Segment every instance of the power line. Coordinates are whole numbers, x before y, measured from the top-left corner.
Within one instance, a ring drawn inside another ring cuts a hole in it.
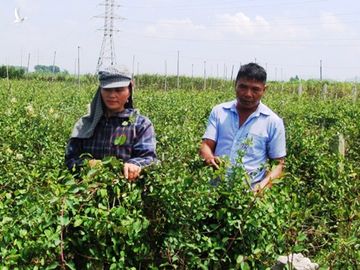
[[[303,45],[305,44],[300,44],[297,42],[303,42],[314,43],[318,42],[341,41],[359,41],[360,43],[360,38],[326,38],[314,40],[315,39],[295,39],[291,40],[287,39],[275,39],[270,40],[266,39],[246,39],[236,40],[235,38],[231,39],[223,39],[219,40],[215,39],[185,38],[175,37],[157,36],[145,35],[137,34],[133,32],[124,32],[127,36],[131,35],[133,36],[142,37],[150,39],[154,39],[167,40],[176,41],[199,42],[213,42],[228,43],[232,42],[233,43],[240,42],[244,45],[254,46],[254,45],[279,45],[280,42],[283,45],[291,44],[295,42],[298,45]],[[352,47],[353,46],[357,47],[357,44],[344,44],[345,47],[348,46]],[[338,44],[332,44],[328,46],[338,46]]]
[[[127,24],[142,24],[147,26],[150,24],[168,26],[176,26],[181,23],[185,23],[192,22],[191,20],[177,20],[169,21],[171,20],[165,21],[167,20],[160,21],[138,20],[129,20]],[[283,21],[279,20],[275,21],[276,20],[266,20],[265,23],[273,23],[273,26],[281,25],[282,26],[303,26],[326,25],[337,25],[339,22],[299,22],[287,23]],[[223,27],[228,27],[241,26],[240,24],[228,23],[218,23],[206,24],[202,23],[197,26],[202,27],[212,28]],[[267,26],[263,23],[259,23],[255,21],[248,26],[253,27],[262,27]],[[355,18],[352,20],[341,21],[341,23],[355,23],[360,22],[360,18]]]
[[[165,4],[159,5],[129,5],[125,7],[132,9],[165,9],[170,8],[173,10],[179,10],[183,9],[184,10],[195,9],[197,8],[202,10],[207,9],[231,8],[232,9],[236,7],[239,8],[250,8],[269,7],[273,8],[275,6],[294,6],[308,4],[313,4],[319,2],[327,2],[328,0],[305,0],[301,1],[296,1],[292,2],[286,1],[282,1],[277,3],[271,0],[271,5],[269,2],[265,4],[238,5],[240,1],[219,1],[214,4],[209,4],[209,1],[206,1],[206,3],[198,3],[194,2],[181,5],[163,5]]]

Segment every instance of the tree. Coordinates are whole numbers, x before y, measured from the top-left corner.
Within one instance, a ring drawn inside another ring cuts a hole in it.
[[[291,81],[299,81],[300,80],[297,74],[295,77],[291,77],[290,80]]]
[[[24,76],[26,69],[23,67],[12,66],[8,66],[2,65],[4,66],[0,66],[0,78],[8,78],[6,77],[13,78],[20,78],[24,77]]]
[[[44,73],[60,73],[60,68],[57,66],[53,65],[49,66],[41,65],[37,65],[34,67],[35,71],[35,72]]]

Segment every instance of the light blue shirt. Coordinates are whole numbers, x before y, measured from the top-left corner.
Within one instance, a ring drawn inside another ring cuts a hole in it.
[[[256,111],[252,113],[244,123],[239,128],[239,116],[236,108],[237,100],[232,101],[220,104],[214,107],[211,112],[203,139],[210,139],[216,142],[215,156],[229,156],[232,166],[239,166],[238,159],[239,150],[245,151],[241,162],[251,179],[251,184],[253,185],[261,181],[266,176],[266,169],[264,166],[268,159],[272,159],[281,158],[286,156],[286,149],[285,132],[283,120],[269,108],[261,102]]]

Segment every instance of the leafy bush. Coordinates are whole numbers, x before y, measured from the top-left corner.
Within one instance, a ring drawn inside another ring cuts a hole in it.
[[[134,93],[137,107],[153,121],[156,131],[160,164],[145,171],[141,179],[133,185],[123,179],[121,162],[113,159],[104,159],[102,165],[91,169],[86,164],[80,175],[75,176],[68,172],[63,163],[65,145],[73,125],[78,118],[87,112],[87,106],[98,86],[90,79],[79,88],[72,81],[12,80],[9,87],[7,80],[0,80],[0,146],[0,264],[2,269],[40,269],[75,268],[77,263],[79,269],[102,269],[104,264],[113,269],[270,269],[277,256],[300,251],[326,269],[357,269],[359,265],[359,193],[360,131],[359,126],[360,106],[347,97],[323,99],[319,96],[307,94],[300,97],[292,94],[291,85],[286,85],[282,92],[272,84],[263,101],[284,118],[287,135],[286,173],[282,180],[273,183],[273,187],[257,194],[249,191],[243,180],[246,176],[240,167],[234,175],[225,177],[225,169],[216,172],[205,166],[198,156],[199,143],[205,128],[208,116],[213,105],[234,98],[232,87],[203,91],[184,89],[162,91],[142,85],[140,90]],[[331,144],[341,132],[348,143],[345,158],[333,152]],[[217,187],[213,186],[214,181],[219,183]]]

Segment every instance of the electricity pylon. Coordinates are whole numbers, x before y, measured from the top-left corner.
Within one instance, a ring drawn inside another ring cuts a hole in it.
[[[95,17],[104,18],[104,25],[103,29],[103,39],[99,57],[96,69],[97,73],[102,66],[111,66],[116,65],[116,59],[114,41],[114,36],[116,32],[119,32],[119,30],[115,28],[114,22],[115,20],[124,19],[124,18],[117,16],[114,11],[116,7],[117,8],[121,6],[116,3],[118,0],[104,0],[106,2],[99,4],[105,6],[105,14],[101,15]]]

